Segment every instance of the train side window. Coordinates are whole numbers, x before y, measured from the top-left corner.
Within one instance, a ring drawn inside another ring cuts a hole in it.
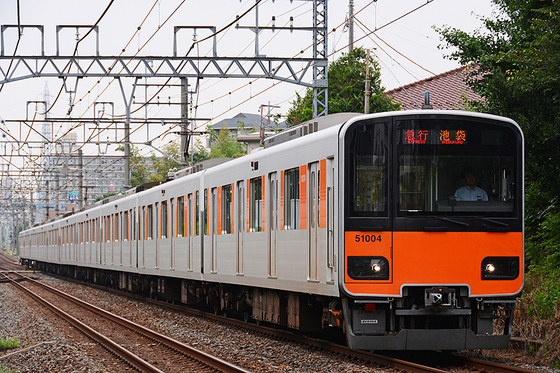
[[[161,201],[161,238],[167,238],[168,234],[168,208],[167,201],[163,201],[162,203]]]
[[[185,197],[181,196],[177,198],[177,227],[176,231],[177,237],[184,237],[185,235],[185,219],[184,202],[184,198]]]
[[[284,207],[284,228],[287,230],[299,229],[300,211],[300,175],[299,168],[295,168],[284,171],[284,194],[285,198]]]
[[[105,242],[110,242],[110,216],[105,216]],[[73,236],[73,230],[71,227],[71,233],[70,231],[72,238],[71,237],[72,243],[74,239]]]
[[[136,217],[137,210],[135,207],[132,211],[131,209],[131,238],[135,240],[139,239],[138,238],[138,235],[137,216]]]
[[[146,240],[147,238],[147,207],[145,206],[144,205],[141,209],[141,217],[140,215],[141,221],[141,238],[142,240]]]
[[[262,194],[262,177],[258,177],[250,180],[250,205],[249,212],[250,232],[257,232],[262,231],[262,205],[263,201]]]
[[[122,240],[124,241],[128,241],[129,239],[129,211],[124,211],[123,214],[123,235]]]
[[[208,217],[209,213],[208,206],[208,189],[205,189],[204,192],[204,235],[208,235],[209,234],[208,229]]]
[[[154,224],[153,205],[148,205],[147,208],[147,222],[146,226],[147,230],[147,239],[152,239],[154,238],[153,233]]]
[[[222,234],[232,234],[232,186],[233,185],[230,184],[222,186],[221,203],[221,215],[222,221],[221,226],[222,230]]]
[[[199,223],[199,198],[199,191],[196,191],[195,196],[195,207],[194,216],[195,236],[197,236],[200,234]]]
[[[119,213],[115,213],[113,218],[114,220],[114,233],[113,231],[114,241],[117,242],[119,241],[119,239],[120,226],[119,222],[120,218]]]

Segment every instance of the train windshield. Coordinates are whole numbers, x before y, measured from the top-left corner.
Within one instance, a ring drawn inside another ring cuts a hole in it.
[[[462,119],[409,119],[396,122],[397,160],[397,215],[407,217],[410,213],[419,214],[488,214],[502,216],[512,216],[515,210],[516,192],[517,152],[519,140],[516,134],[511,128],[491,122]]]

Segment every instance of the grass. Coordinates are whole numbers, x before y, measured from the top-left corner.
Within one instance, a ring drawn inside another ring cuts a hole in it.
[[[526,275],[525,288],[516,308],[514,323],[514,330],[513,335],[519,337],[529,340],[536,340],[541,342],[540,346],[526,351],[536,365],[547,365],[552,367],[556,367],[560,366],[560,288],[558,281],[535,271]]]
[[[16,338],[6,338],[0,337],[0,350],[3,350],[15,348],[19,346],[20,342],[18,342]],[[0,367],[0,373],[15,373],[17,372],[13,370]]]
[[[18,342],[16,338],[0,338],[0,350],[10,349],[18,347],[20,343]]]

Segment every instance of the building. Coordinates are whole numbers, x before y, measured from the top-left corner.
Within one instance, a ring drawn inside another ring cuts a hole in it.
[[[465,66],[422,80],[407,85],[385,92],[389,97],[393,98],[393,102],[401,103],[401,110],[406,110],[421,109],[424,104],[424,93],[429,91],[430,105],[437,110],[449,110],[466,109],[468,101],[481,100],[481,96],[471,90],[472,89],[464,82],[472,67]]]
[[[260,146],[260,139],[268,135],[287,128],[285,121],[278,121],[274,115],[269,116],[265,115],[245,113],[239,113],[233,117],[219,121],[211,126],[218,137],[220,132],[223,128],[227,128],[237,139],[237,141],[247,143],[249,152],[254,148]],[[213,139],[210,138],[206,146],[211,148]]]

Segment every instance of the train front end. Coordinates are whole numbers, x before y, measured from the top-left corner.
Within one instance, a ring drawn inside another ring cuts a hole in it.
[[[341,249],[340,282],[343,295],[342,306],[348,343],[351,348],[370,350],[452,350],[508,347],[516,298],[523,286],[524,247],[523,242],[523,135],[518,125],[505,118],[465,112],[414,111],[358,117],[348,122],[340,130],[340,229],[339,242]]]

